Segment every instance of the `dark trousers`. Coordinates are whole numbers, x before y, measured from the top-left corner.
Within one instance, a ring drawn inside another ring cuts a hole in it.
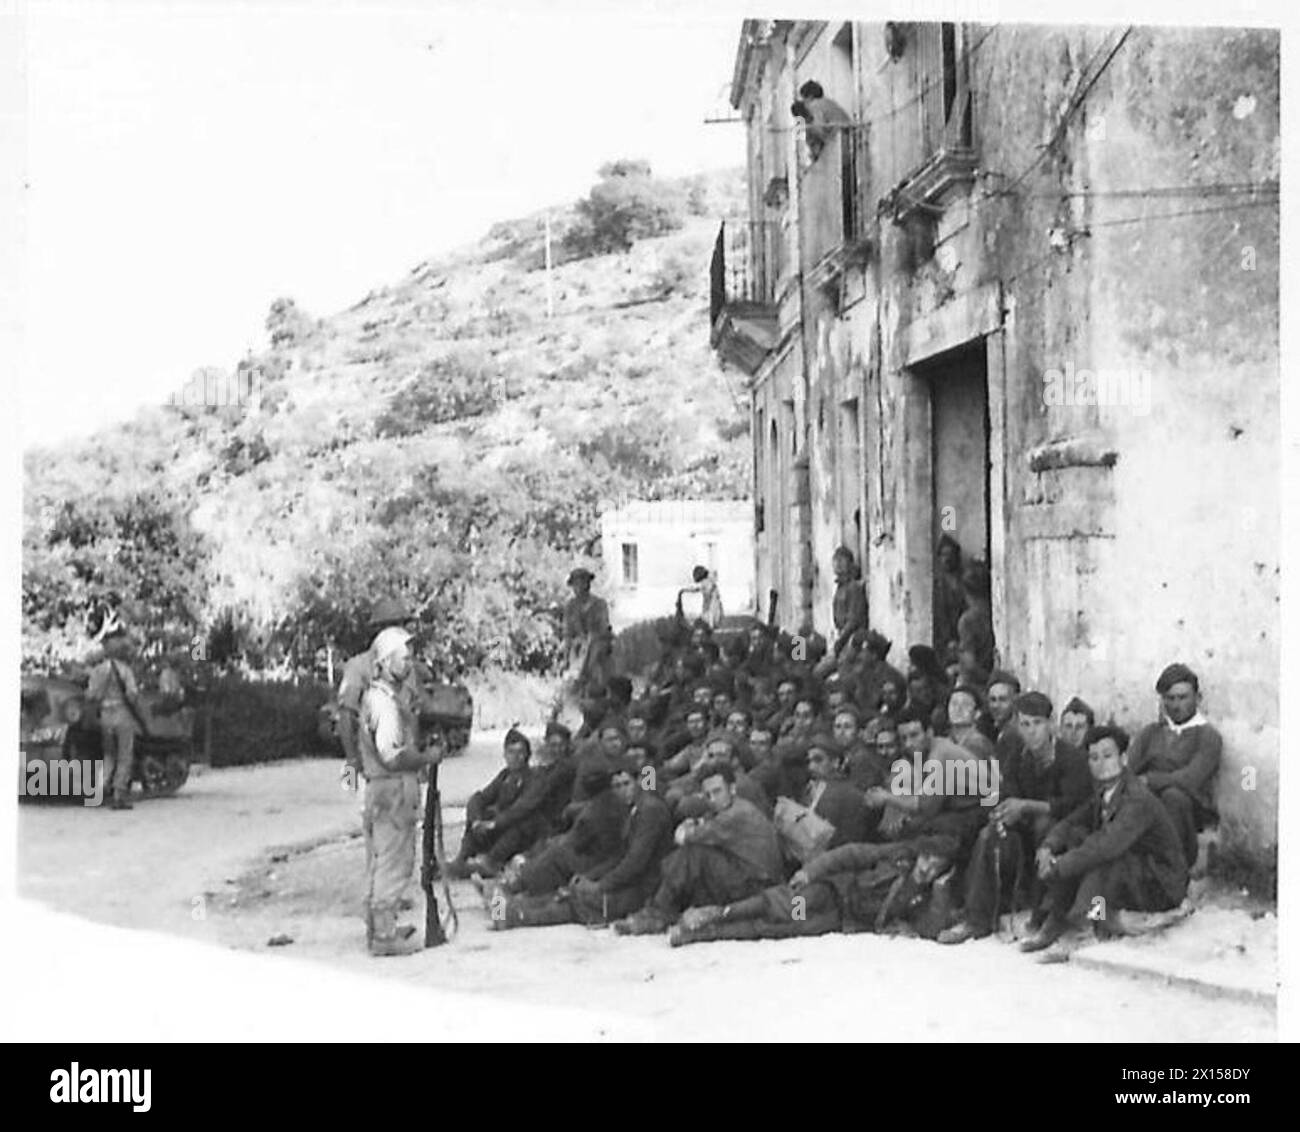
[[[1144,859],[1130,853],[1077,877],[1067,879],[1053,878],[1047,882],[1047,901],[1051,917],[1080,924],[1091,921],[1104,927],[1116,911],[1123,909],[1147,912],[1164,911],[1177,906],[1178,901],[1170,898]]]
[[[764,886],[762,880],[755,878],[748,866],[732,855],[714,845],[687,844],[670,854],[663,862],[661,883],[652,900],[653,906],[670,919],[675,919],[685,908],[734,903],[761,890]]]
[[[1034,854],[1052,823],[1050,818],[1042,817],[1000,828],[991,823],[982,829],[975,841],[965,875],[964,918],[971,926],[981,930],[994,930],[998,915],[1025,907],[1034,908],[1042,898],[1042,889],[1034,865]]]
[[[543,815],[535,815],[502,831],[477,832],[472,829],[467,815],[467,823],[457,858],[463,862],[476,855],[484,855],[491,864],[499,868],[517,854],[526,851],[549,833],[549,824]]]
[[[1188,793],[1176,786],[1170,786],[1154,792],[1173,821],[1189,869],[1195,864],[1198,852],[1197,833],[1212,820],[1213,815]]]

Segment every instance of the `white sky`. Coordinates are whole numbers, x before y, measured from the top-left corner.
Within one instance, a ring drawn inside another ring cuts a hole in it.
[[[26,374],[20,399],[24,448],[87,432],[168,395],[199,365],[232,366],[248,347],[262,348],[267,307],[283,293],[317,316],[349,306],[373,287],[395,281],[431,252],[473,241],[493,222],[575,199],[589,188],[601,163],[620,156],[647,157],[660,175],[682,174],[744,163],[740,127],[702,124],[707,114],[724,106],[740,26],[737,14],[692,14],[685,4],[609,9],[569,2],[561,8],[450,4],[255,4],[206,3],[33,4],[27,11]]]

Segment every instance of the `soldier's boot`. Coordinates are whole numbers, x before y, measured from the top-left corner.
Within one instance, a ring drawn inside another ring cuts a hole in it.
[[[414,954],[422,949],[420,944],[409,935],[403,936],[399,931],[394,910],[373,911],[374,932],[369,944],[369,950],[372,955],[384,957]]]
[[[528,897],[506,897],[503,905],[497,905],[491,912],[493,929],[506,930],[516,927],[537,926],[548,926],[573,922],[575,917],[568,900],[554,896]]]
[[[130,800],[128,791],[116,790],[113,794],[110,804],[110,808],[114,810],[128,810],[133,809],[133,805]]]

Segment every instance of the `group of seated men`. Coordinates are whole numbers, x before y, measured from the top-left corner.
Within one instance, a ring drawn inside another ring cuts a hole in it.
[[[1199,711],[1200,688],[1194,671],[1173,663],[1158,676],[1161,716],[1132,739],[1076,697],[1057,715],[1050,696],[1000,669],[978,679],[944,668],[929,645],[911,647],[905,672],[889,664],[891,643],[872,629],[855,629],[834,652],[817,634],[796,638],[759,625],[719,646],[710,627],[699,621],[664,637],[664,658],[636,697],[630,679],[616,675],[583,704],[583,724],[576,733],[552,721],[538,750],[516,729],[504,739],[505,768],[469,801],[464,838],[449,873],[478,880],[494,929],[560,923],[610,924],[621,934],[667,933],[673,945],[720,938],[763,938],[845,931],[908,932],[948,944],[991,935],[1008,913],[1028,912],[1027,951],[1122,929],[1118,911],[1164,912],[1183,903],[1201,829],[1214,821],[1213,791],[1222,739]],[[796,828],[812,814],[821,836],[810,842]]]

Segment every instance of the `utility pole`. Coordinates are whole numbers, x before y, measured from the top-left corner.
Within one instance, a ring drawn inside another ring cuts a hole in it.
[[[549,211],[545,215],[545,267],[547,310],[547,317],[550,321],[554,316],[554,300],[552,276],[552,243],[551,220]]]

